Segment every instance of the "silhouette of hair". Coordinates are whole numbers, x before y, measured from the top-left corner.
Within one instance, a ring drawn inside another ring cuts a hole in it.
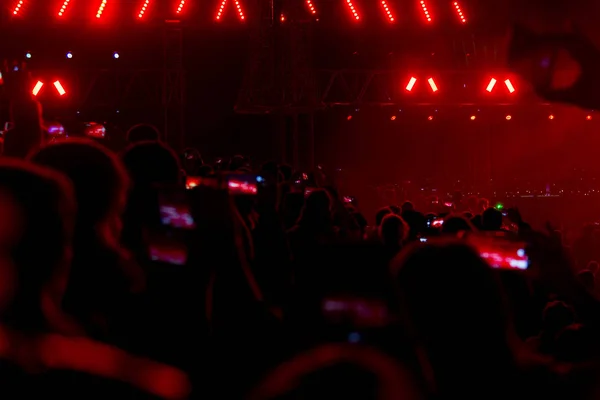
[[[595,288],[595,278],[594,274],[590,271],[586,269],[586,270],[579,271],[577,275],[577,279],[582,286],[587,290],[590,292],[593,292]]]
[[[319,189],[312,191],[308,197],[307,197],[299,219],[299,224],[322,225],[331,222],[332,218],[331,207],[332,209],[332,202],[330,196],[326,190]]]
[[[156,141],[160,140],[160,134],[158,130],[155,126],[148,124],[143,123],[135,125],[128,130],[126,134],[126,138],[129,143],[136,143],[146,141]]]
[[[1,159],[0,164],[0,190],[6,191],[7,195],[14,198],[15,205],[21,209],[24,217],[21,237],[15,231],[16,247],[10,249],[15,268],[17,285],[10,308],[2,317],[2,322],[14,328],[26,331],[39,331],[47,327],[41,306],[41,292],[45,285],[55,278],[66,280],[70,258],[70,247],[74,229],[75,207],[73,188],[64,176],[56,172],[15,159]]]
[[[454,215],[445,219],[440,232],[447,234],[454,234],[458,233],[462,231],[474,231],[475,229],[470,222],[461,216]]]
[[[402,214],[402,209],[399,207],[395,205],[390,205],[389,207],[391,211],[395,214],[400,215]]]
[[[389,215],[385,216],[379,228],[379,234],[382,242],[386,245],[400,244],[408,238],[409,231],[409,227],[403,219],[399,216],[394,214]]]
[[[384,207],[377,212],[375,216],[375,224],[378,228],[380,226],[384,218],[388,215],[393,213],[391,209],[388,207]]]
[[[503,222],[503,217],[502,212],[494,208],[487,208],[482,215],[482,221],[483,229],[491,231],[496,230],[501,230]]]
[[[129,146],[123,153],[121,157],[135,185],[168,184],[175,184],[179,183],[181,175],[181,165],[175,152],[163,143],[151,141],[143,141]]]
[[[555,334],[565,327],[575,322],[575,313],[573,309],[565,303],[561,301],[552,301],[547,303],[542,314],[542,330]]]
[[[407,201],[403,203],[401,209],[402,207],[402,212],[410,211],[414,211],[414,205],[409,201]]]
[[[46,146],[30,156],[31,161],[37,164],[46,166],[64,173],[73,183],[78,206],[77,219],[78,226],[87,225],[91,226],[103,220],[113,211],[120,208],[125,200],[123,196],[128,186],[128,178],[119,158],[103,146],[88,139],[71,139]]]
[[[287,182],[291,181],[293,173],[293,168],[289,165],[285,164],[281,164],[280,166],[279,164],[279,171],[283,176],[284,181]]]

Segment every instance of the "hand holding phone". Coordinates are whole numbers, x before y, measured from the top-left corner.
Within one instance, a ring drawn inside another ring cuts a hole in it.
[[[467,240],[470,245],[474,247],[481,257],[493,268],[511,270],[527,270],[530,264],[526,249],[526,244],[520,241],[512,240],[504,234],[499,232],[488,235],[471,235],[467,236]]]

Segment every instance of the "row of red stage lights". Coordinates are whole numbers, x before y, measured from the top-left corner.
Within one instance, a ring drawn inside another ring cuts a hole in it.
[[[227,8],[227,3],[232,3],[239,19],[243,21],[245,17],[242,0],[221,0],[220,4],[215,13],[215,20],[221,20]],[[392,3],[395,0],[379,0],[382,11],[390,23],[395,22],[396,18]],[[344,1],[353,18],[357,21],[361,19],[361,15],[358,4],[360,2],[364,3],[366,0],[340,0]],[[142,19],[154,4],[157,0],[139,0],[139,5],[137,8],[137,18]],[[433,21],[433,13],[426,0],[417,0],[419,4],[424,20],[429,23]],[[461,5],[458,1],[449,1],[452,10],[456,15],[459,21],[463,24],[467,22],[466,16]],[[56,13],[58,17],[63,17],[67,15],[70,5],[77,0],[56,0],[60,1]],[[101,19],[105,11],[111,4],[111,0],[95,0],[99,2],[95,12],[95,18]],[[174,0],[173,10],[177,14],[182,14],[187,4],[195,0]],[[23,13],[27,0],[14,0],[16,2],[12,10],[13,16],[19,16]],[[305,0],[307,11],[314,15],[318,13],[315,5],[319,0]],[[285,21],[285,16],[281,14],[281,20]]]
[[[417,78],[413,76],[409,80],[405,88],[406,91],[410,92],[414,89],[416,84],[417,84],[418,80]],[[507,91],[512,94],[512,93],[516,92],[515,86],[510,79],[504,80],[504,85]],[[439,89],[434,79],[431,77],[426,80],[432,92],[435,93],[439,91]],[[494,89],[498,81],[496,78],[491,78],[487,84],[485,90],[491,93]]]
[[[509,114],[504,117],[505,120],[509,121],[513,120],[513,116]],[[591,114],[589,114],[585,116],[585,120],[590,121],[594,118]],[[476,115],[472,115],[468,117],[471,121],[475,121],[478,119]],[[556,118],[554,114],[550,114],[547,119],[552,121],[556,119]],[[395,121],[399,118],[395,115],[393,115],[389,117],[391,121]],[[433,115],[429,115],[427,118],[428,121],[432,121],[436,119]],[[349,114],[346,119],[350,122],[353,118],[353,115]]]

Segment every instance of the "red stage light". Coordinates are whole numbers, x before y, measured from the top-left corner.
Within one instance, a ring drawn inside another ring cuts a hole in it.
[[[554,115],[549,115],[548,118],[549,120],[553,120],[555,118]]]
[[[352,0],[346,0],[347,4],[355,19],[355,20],[359,20],[360,18],[360,16],[357,11],[352,2]]]
[[[138,13],[138,18],[142,19],[150,3],[150,0],[144,0]]]
[[[306,4],[308,8],[312,14],[316,14],[316,10],[311,0],[306,0]]]
[[[510,115],[508,115],[504,118],[508,121],[510,121],[512,118],[512,116]]]
[[[491,93],[497,82],[498,81],[494,78],[491,78],[491,79],[486,89],[486,91],[490,92]]]
[[[592,120],[592,116],[591,115],[587,115],[586,118],[586,120],[589,120],[587,121]]]
[[[14,8],[13,9],[13,15],[18,15],[24,3],[24,0],[19,0],[16,4]]]
[[[506,79],[504,82],[506,86],[510,93],[514,93],[516,89],[514,87],[510,79]]]
[[[386,1],[385,0],[381,0],[381,2],[383,9],[386,14],[388,19],[390,22],[394,22],[394,17]]]
[[[39,81],[38,80],[34,87],[32,91],[32,94],[35,96],[37,96],[39,92],[42,88],[44,84],[43,82]]]
[[[221,19],[222,15],[227,4],[227,0],[222,0],[222,1],[219,8],[217,12],[216,19],[219,20]],[[244,20],[245,18],[241,5],[239,1],[240,0],[234,0],[235,6],[237,10],[239,19]]]
[[[390,119],[391,121],[395,121],[397,117],[394,115],[395,116],[391,116]]]
[[[58,80],[53,83],[53,84],[55,87],[60,96],[62,96],[67,93],[66,92],[61,83]]]
[[[466,23],[466,18],[459,3],[455,1],[454,3],[453,3],[456,10],[457,14],[459,18],[462,23]]]
[[[411,77],[406,87],[406,90],[410,92],[413,88],[417,80],[417,78],[413,77]]]
[[[280,20],[282,22],[286,21],[285,20],[285,16],[282,14],[281,13]]]
[[[181,0],[179,3],[178,7],[177,8],[176,13],[179,14],[181,13],[185,5],[185,0]]]
[[[428,120],[431,121],[435,118],[432,116],[428,116]]]
[[[429,84],[433,92],[437,92],[438,90],[438,88],[433,78],[429,78],[428,81]]]
[[[96,18],[100,19],[102,15],[107,4],[107,0],[102,0],[96,14]]]
[[[70,1],[71,0],[64,0],[60,9],[58,13],[58,17],[63,16],[64,12],[65,13]]]
[[[432,19],[428,9],[427,6],[426,2],[423,0],[421,0],[420,3],[423,13],[427,21],[431,23]]]
[[[353,116],[352,118],[352,115],[348,115],[347,118],[348,121],[352,120]]]
[[[476,116],[474,115],[473,115],[469,118],[473,121],[476,120]]]

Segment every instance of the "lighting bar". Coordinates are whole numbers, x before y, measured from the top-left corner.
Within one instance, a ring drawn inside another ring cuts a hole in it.
[[[44,83],[38,80],[34,87],[32,91],[32,94],[36,97],[42,88],[44,84]]]
[[[346,0],[347,5],[354,17],[354,19],[358,21],[360,18],[360,14],[359,16],[358,12],[354,6],[352,0]]]
[[[386,1],[387,0],[381,0],[381,2],[383,9],[386,14],[388,19],[390,22],[394,22],[394,17]]]
[[[486,89],[486,91],[490,92],[491,93],[497,82],[498,81],[494,78],[491,78],[491,79]]]
[[[70,0],[64,0],[60,9],[58,12],[58,17],[63,16],[63,15],[66,11],[70,2]]]
[[[504,82],[506,86],[510,93],[514,93],[516,89],[514,87],[510,79],[506,79]]]
[[[99,6],[96,14],[96,18],[100,19],[102,15],[107,4],[107,0],[102,0]]]
[[[426,2],[423,0],[421,0],[420,3],[423,13],[427,21],[428,22],[432,22],[432,19],[428,9],[427,6]]]
[[[53,84],[58,92],[60,96],[62,96],[67,93],[66,92],[61,83],[58,80],[53,83]]]
[[[310,0],[306,0],[306,4],[308,8],[312,14],[316,14],[316,10],[314,6],[312,1]]]
[[[242,9],[239,0],[234,0],[236,8],[237,8],[238,14],[240,19],[243,20],[245,19],[245,17]]]
[[[139,19],[143,18],[144,15],[150,3],[150,0],[144,0],[144,1],[138,13],[138,17]]]
[[[18,15],[24,3],[24,0],[19,0],[16,4],[14,8],[13,9],[13,15]]]
[[[417,80],[415,77],[411,77],[411,78],[408,83],[406,87],[406,90],[410,92],[413,88]]]
[[[185,0],[181,0],[179,3],[178,7],[177,8],[176,13],[179,14],[181,13],[184,7],[186,2]]]
[[[459,3],[460,2],[455,1],[453,4],[459,18],[462,23],[467,23],[466,18]]]
[[[284,14],[281,14],[280,17],[280,21],[283,22],[285,21],[285,17]]]
[[[225,7],[227,3],[227,0],[222,0],[221,4],[220,5],[219,9],[217,12],[216,19],[219,20],[220,20],[221,17]]]
[[[433,78],[429,78],[428,81],[429,84],[433,92],[437,92],[438,90],[438,88]]]
[[[218,10],[215,19],[220,20],[223,14],[225,8],[227,4],[227,0],[222,0],[222,1]],[[239,0],[234,0],[235,6],[237,10],[238,14],[240,20],[244,20],[245,16],[240,3]]]

